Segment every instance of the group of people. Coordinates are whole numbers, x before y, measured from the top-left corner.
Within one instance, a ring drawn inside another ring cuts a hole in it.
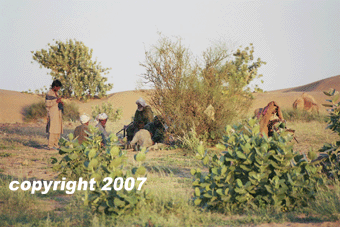
[[[160,116],[154,116],[151,107],[141,98],[136,101],[137,107],[133,121],[128,125],[124,126],[124,130],[126,130],[127,138],[127,144],[138,149],[147,148],[156,143],[163,143],[164,139],[164,133],[165,131],[164,122]],[[48,149],[58,149],[59,147],[58,142],[63,131],[62,121],[63,103],[58,95],[58,91],[61,89],[62,85],[59,80],[54,80],[50,89],[46,95],[45,101],[46,105],[48,121],[47,122],[46,131],[48,134]],[[77,126],[74,131],[74,136],[78,139],[79,145],[86,141],[88,128],[91,118],[84,113],[80,118],[81,125]],[[100,132],[102,137],[102,144],[104,147],[109,136],[109,134],[106,130],[106,125],[108,118],[107,113],[101,113],[95,119],[99,122],[96,126]]]

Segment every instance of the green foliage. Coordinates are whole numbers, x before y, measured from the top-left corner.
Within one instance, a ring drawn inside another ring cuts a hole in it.
[[[64,105],[64,112],[62,116],[64,121],[72,121],[74,122],[79,120],[80,115],[79,111],[79,107],[75,104],[71,102],[65,102]]]
[[[102,103],[102,106],[97,105],[94,107],[92,107],[92,116],[94,119],[96,118],[98,114],[102,113],[106,113],[108,117],[108,120],[115,122],[121,119],[122,117],[122,110],[123,109],[119,108],[115,110],[113,107],[112,103]]]
[[[96,61],[92,61],[92,54],[93,50],[85,46],[82,42],[70,39],[65,42],[60,41],[56,41],[54,45],[48,43],[48,50],[42,49],[40,51],[32,52],[34,60],[40,64],[40,67],[44,67],[51,70],[50,74],[54,80],[59,79],[64,86],[60,90],[64,98],[74,97],[85,100],[97,96],[102,97],[106,95],[106,92],[112,89],[113,85],[109,83],[105,84],[108,78],[101,76],[102,72],[105,76],[111,68],[104,68]]]
[[[323,220],[332,221],[340,220],[340,181],[336,180],[332,182],[328,182],[327,186],[318,191],[316,195],[316,200],[310,201],[308,212],[314,215],[321,216]]]
[[[192,128],[191,130],[183,135],[181,139],[180,137],[181,146],[184,148],[189,150],[190,151],[195,151],[197,148],[201,143],[201,142],[197,135],[195,128]]]
[[[150,84],[154,89],[151,98],[151,104],[160,115],[165,116],[165,122],[169,127],[168,131],[177,137],[182,137],[193,128],[195,127],[198,138],[205,138],[208,142],[217,141],[222,137],[225,125],[246,113],[249,107],[252,96],[248,86],[254,79],[263,76],[257,74],[257,70],[264,62],[259,59],[255,62],[253,54],[254,50],[253,46],[237,50],[233,53],[228,51],[226,47],[222,45],[209,48],[205,51],[200,59],[196,58],[190,53],[189,49],[183,46],[180,39],[176,41],[161,37],[157,45],[153,46],[150,51],[146,51],[146,59],[142,66],[146,69],[146,73],[142,74],[145,84]]]
[[[313,199],[318,187],[318,184],[323,182],[320,176],[321,167],[317,167],[313,165],[302,155],[293,151],[291,142],[292,138],[286,131],[279,134],[275,132],[273,137],[268,138],[262,137],[259,133],[259,127],[255,119],[251,119],[244,125],[236,125],[233,129],[227,125],[226,134],[223,140],[223,145],[218,146],[225,151],[221,157],[215,155],[211,158],[201,145],[198,149],[197,158],[203,160],[203,164],[209,166],[209,171],[208,175],[203,174],[201,169],[192,169],[191,173],[194,177],[193,185],[195,190],[194,195],[194,203],[203,207],[225,211],[239,211],[248,208],[264,208],[271,205],[284,211],[289,210],[306,205],[308,200]]]
[[[28,122],[32,121],[36,121],[42,118],[46,118],[47,117],[47,113],[46,106],[44,101],[42,101],[38,103],[35,103],[23,109],[24,120]],[[64,103],[64,113],[62,116],[64,121],[77,121],[79,118],[79,107],[75,104],[71,102],[68,102]]]
[[[29,106],[24,108],[23,112],[24,118],[24,120],[28,122],[31,121],[35,121],[41,118],[45,118],[47,116],[47,112],[45,103],[46,102],[42,101],[38,103],[33,103],[33,104]]]
[[[84,200],[84,204],[89,206],[95,212],[116,215],[123,215],[137,210],[144,203],[149,200],[149,193],[145,190],[137,190],[141,181],[137,181],[137,177],[144,177],[146,174],[146,168],[141,164],[145,159],[145,150],[135,155],[135,159],[139,164],[139,166],[132,166],[127,163],[127,155],[126,151],[122,151],[117,144],[118,140],[117,137],[111,134],[105,147],[100,146],[102,138],[97,128],[90,127],[88,140],[80,145],[74,139],[73,134],[69,134],[69,138],[60,140],[62,145],[59,152],[63,157],[59,162],[54,157],[53,162],[55,171],[60,171],[59,178],[64,177],[73,180],[78,180],[81,176],[83,180],[95,179],[96,183],[95,190],[87,190]],[[123,189],[115,191],[111,183],[108,190],[103,190],[104,186],[108,183],[107,178],[109,177],[113,182],[118,178],[122,178],[124,183],[130,177],[135,178],[135,186],[130,190]]]
[[[288,121],[297,121],[308,122],[315,121],[322,122],[322,123],[327,121],[327,116],[322,114],[318,114],[314,112],[309,112],[297,109],[282,109],[283,118]]]
[[[324,146],[318,151],[326,153],[325,154],[324,158],[320,159],[319,162],[323,162],[324,169],[326,173],[327,173],[329,177],[335,177],[339,178],[340,176],[340,140],[333,143],[324,144]],[[331,89],[327,92],[323,93],[331,98],[326,100],[330,104],[322,104],[326,107],[328,107],[329,115],[328,125],[327,128],[338,134],[340,137],[340,102],[338,102],[340,96],[339,92],[334,89]]]

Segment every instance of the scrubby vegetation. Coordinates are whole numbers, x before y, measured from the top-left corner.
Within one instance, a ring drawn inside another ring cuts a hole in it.
[[[47,113],[46,106],[44,101],[42,101],[38,103],[35,103],[29,106],[24,109],[24,117],[25,121],[35,121],[42,118],[46,118],[47,117]]]
[[[308,112],[303,110],[295,109],[282,109],[282,113],[285,120],[290,121],[296,121],[309,122],[314,121],[323,122],[327,122],[328,118],[329,117],[325,114],[319,113],[321,114],[319,114],[315,112]]]
[[[111,122],[115,122],[121,119],[123,113],[121,108],[114,109],[112,103],[102,103],[102,105],[101,106],[97,105],[94,107],[92,107],[92,116],[94,120],[96,118],[98,114],[102,113],[106,113],[108,117],[108,118]]]
[[[42,102],[35,103],[27,107],[23,110],[24,118],[26,122],[35,121],[47,117],[47,113],[46,106],[44,101],[40,101]],[[79,120],[79,107],[75,104],[71,102],[68,102],[64,103],[64,112],[62,116],[64,121],[75,121]]]
[[[193,56],[188,48],[184,47],[180,39],[173,41],[167,38],[161,37],[157,45],[153,46],[149,51],[146,51],[146,60],[142,65],[147,72],[142,76],[146,84],[150,84],[154,90],[151,100],[152,106],[165,118],[165,122],[169,127],[168,131],[176,137],[183,138],[186,134],[194,129],[199,140],[209,143],[215,143],[221,139],[226,125],[246,114],[251,102],[252,96],[248,85],[256,78],[262,77],[257,74],[257,70],[264,62],[260,59],[254,60],[254,48],[252,45],[243,49],[239,49],[234,52],[229,51],[224,45],[215,46],[207,49],[200,59]]]

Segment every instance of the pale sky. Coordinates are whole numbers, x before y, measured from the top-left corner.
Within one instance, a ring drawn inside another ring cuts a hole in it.
[[[0,2],[0,89],[19,91],[35,90],[45,86],[49,87],[52,81],[51,76],[46,74],[48,70],[39,68],[39,64],[33,61],[31,52],[47,48],[48,43],[54,44],[53,39],[63,41],[74,39],[81,41],[88,47],[93,49],[93,60],[97,59],[104,68],[113,68],[107,76],[109,82],[115,84],[110,93],[136,89],[136,82],[146,70],[138,64],[145,61],[145,51],[159,39],[158,31],[168,37],[181,37],[186,45],[197,56],[216,41],[225,40],[231,49],[253,43],[255,49],[254,56],[268,63],[259,69],[259,73],[263,74],[261,88],[268,91],[298,86],[340,74],[340,0],[265,1],[227,0],[215,1],[211,0],[151,1],[138,0],[134,1],[103,1],[81,1],[61,0],[55,1],[5,0]]]

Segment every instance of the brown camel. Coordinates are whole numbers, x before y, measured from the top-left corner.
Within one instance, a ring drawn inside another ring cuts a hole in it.
[[[293,104],[293,108],[296,109],[304,110],[310,112],[316,111],[319,115],[319,107],[317,103],[313,97],[312,96],[305,93],[303,93],[300,97],[295,100]]]
[[[266,135],[267,137],[272,136],[273,132],[273,125],[276,123],[284,120],[281,110],[279,106],[275,101],[271,101],[262,111],[260,121],[260,132],[263,136]]]
[[[256,110],[255,108],[254,114],[254,118],[257,118],[259,120],[261,117],[261,113],[262,115],[263,108],[257,108]]]

